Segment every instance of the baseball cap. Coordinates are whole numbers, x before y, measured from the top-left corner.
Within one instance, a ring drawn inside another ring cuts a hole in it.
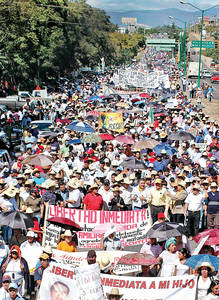
[[[32,231],[28,231],[27,235],[25,236],[30,237],[35,237],[35,233]]]
[[[16,289],[17,290],[18,289],[18,285],[15,283],[10,283],[8,290],[12,289]]]
[[[5,275],[4,277],[3,275],[2,281],[3,283],[7,281],[10,281],[11,283],[11,277],[9,275]]]
[[[164,218],[165,220],[165,216],[164,213],[160,212],[162,213],[158,213],[157,218],[159,219]]]

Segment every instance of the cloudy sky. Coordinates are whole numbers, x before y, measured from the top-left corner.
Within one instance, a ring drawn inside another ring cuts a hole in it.
[[[192,9],[189,6],[180,4],[179,0],[87,0],[87,4],[88,3],[93,6],[96,7],[107,10],[117,11],[134,10],[141,10],[156,9],[175,8],[184,9],[182,10],[189,9],[187,8]],[[201,8],[207,8],[214,5],[219,4],[219,0],[189,0],[189,2],[194,4]]]

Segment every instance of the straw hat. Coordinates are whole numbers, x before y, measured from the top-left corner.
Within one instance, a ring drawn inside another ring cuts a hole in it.
[[[131,180],[135,180],[135,174],[131,173],[133,174],[130,174],[129,179]]]
[[[161,132],[160,134],[160,138],[164,138],[168,135],[164,132]]]
[[[122,174],[119,174],[119,175],[115,177],[115,180],[118,181],[116,182],[123,181],[124,178]]]
[[[68,182],[68,186],[74,189],[77,189],[79,186],[75,180],[71,180]]]
[[[216,269],[212,266],[211,266],[209,262],[202,262],[201,265],[196,267],[196,270],[198,270],[202,267],[209,267],[213,273],[215,270]]]
[[[132,182],[129,178],[125,177],[127,178],[124,178],[123,183],[126,184],[131,184]]]
[[[16,193],[17,192],[13,190],[8,188],[8,189],[3,192],[3,195],[5,195],[11,198],[15,197]]]
[[[32,173],[34,175],[36,173],[40,173],[40,170],[36,168],[35,168]]]
[[[200,185],[199,184],[195,184],[193,187],[193,189],[201,190],[200,189]]]
[[[70,230],[66,230],[63,235],[63,237],[72,237],[73,236]]]
[[[156,185],[157,183],[160,184],[162,183],[162,180],[160,179],[156,179],[155,182]]]
[[[110,292],[111,293],[106,293],[107,297],[112,296],[119,296],[119,298],[123,298],[121,297],[124,295],[119,293],[119,289],[117,288],[112,288]]]
[[[47,253],[48,254],[52,254],[52,247],[47,245],[47,247],[46,245],[43,249],[42,247],[43,252]]]
[[[5,181],[2,179],[0,179],[0,184],[3,185],[5,184]]]
[[[187,184],[183,181],[181,181],[177,184],[183,187],[185,190],[186,185]]]
[[[98,189],[99,188],[97,184],[93,184],[89,189],[89,191],[93,190],[94,189]]]
[[[99,264],[101,272],[102,271],[106,270],[107,269],[111,266],[113,261],[113,257],[108,253],[106,252],[102,252],[100,256],[98,255],[97,261]]]
[[[52,187],[56,187],[56,183],[53,181],[48,181],[50,182],[46,183],[45,187],[48,189]]]
[[[210,186],[211,187],[217,187],[217,183],[216,182],[212,182]]]
[[[25,213],[28,214],[32,214],[33,212],[32,208],[29,207],[27,208]]]
[[[119,187],[115,187],[113,190],[113,192],[120,192],[120,188]]]

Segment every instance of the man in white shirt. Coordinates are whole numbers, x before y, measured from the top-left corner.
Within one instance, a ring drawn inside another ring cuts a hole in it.
[[[147,204],[148,203],[147,194],[147,190],[145,186],[145,180],[140,178],[138,186],[134,187],[132,191],[132,209],[135,210],[141,209],[143,205]]]
[[[185,219],[188,214],[188,217],[187,226],[190,238],[188,239],[192,240],[194,236],[198,234],[199,229],[200,217],[200,213],[202,209],[204,200],[204,196],[200,191],[200,185],[196,183],[193,187],[191,192],[187,197],[185,201],[185,207],[184,205],[185,213],[184,211]]]
[[[70,180],[68,184],[69,190],[69,195],[67,200],[66,201],[68,208],[80,208],[81,202],[81,193],[79,189],[79,185],[73,180]]]
[[[130,186],[132,182],[129,178],[124,178],[123,182],[123,186],[121,188],[121,192],[120,196],[123,198],[124,202],[125,203],[128,210],[131,210],[132,208],[132,196],[131,198],[132,191],[132,187]]]
[[[102,185],[98,192],[102,197],[104,201],[104,210],[110,210],[108,204],[112,199],[113,197],[113,193],[111,189],[110,188],[110,182],[107,178],[104,182],[104,183],[103,187]]]

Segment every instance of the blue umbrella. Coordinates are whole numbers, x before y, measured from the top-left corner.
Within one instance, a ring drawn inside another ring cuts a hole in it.
[[[95,131],[92,126],[84,122],[80,121],[75,121],[73,122],[66,127],[66,129],[69,129],[73,131],[82,132],[94,133]]]
[[[74,139],[69,141],[65,144],[80,144],[81,143],[81,139]]]
[[[135,105],[146,104],[144,100],[140,101],[138,101],[133,104]]]
[[[96,101],[103,102],[102,98],[98,96],[92,96],[87,99],[91,101]]]
[[[200,254],[198,255],[194,255],[190,257],[190,258],[186,260],[185,265],[186,265],[192,268],[192,269],[196,269],[197,267],[201,266],[202,263],[207,262],[213,267],[214,267],[215,270],[219,270],[219,258],[215,256],[206,254]]]
[[[158,145],[153,149],[156,154],[161,154],[162,149],[163,150],[166,150],[168,156],[169,155],[173,155],[176,151],[175,149],[168,144],[166,143],[162,143]]]

